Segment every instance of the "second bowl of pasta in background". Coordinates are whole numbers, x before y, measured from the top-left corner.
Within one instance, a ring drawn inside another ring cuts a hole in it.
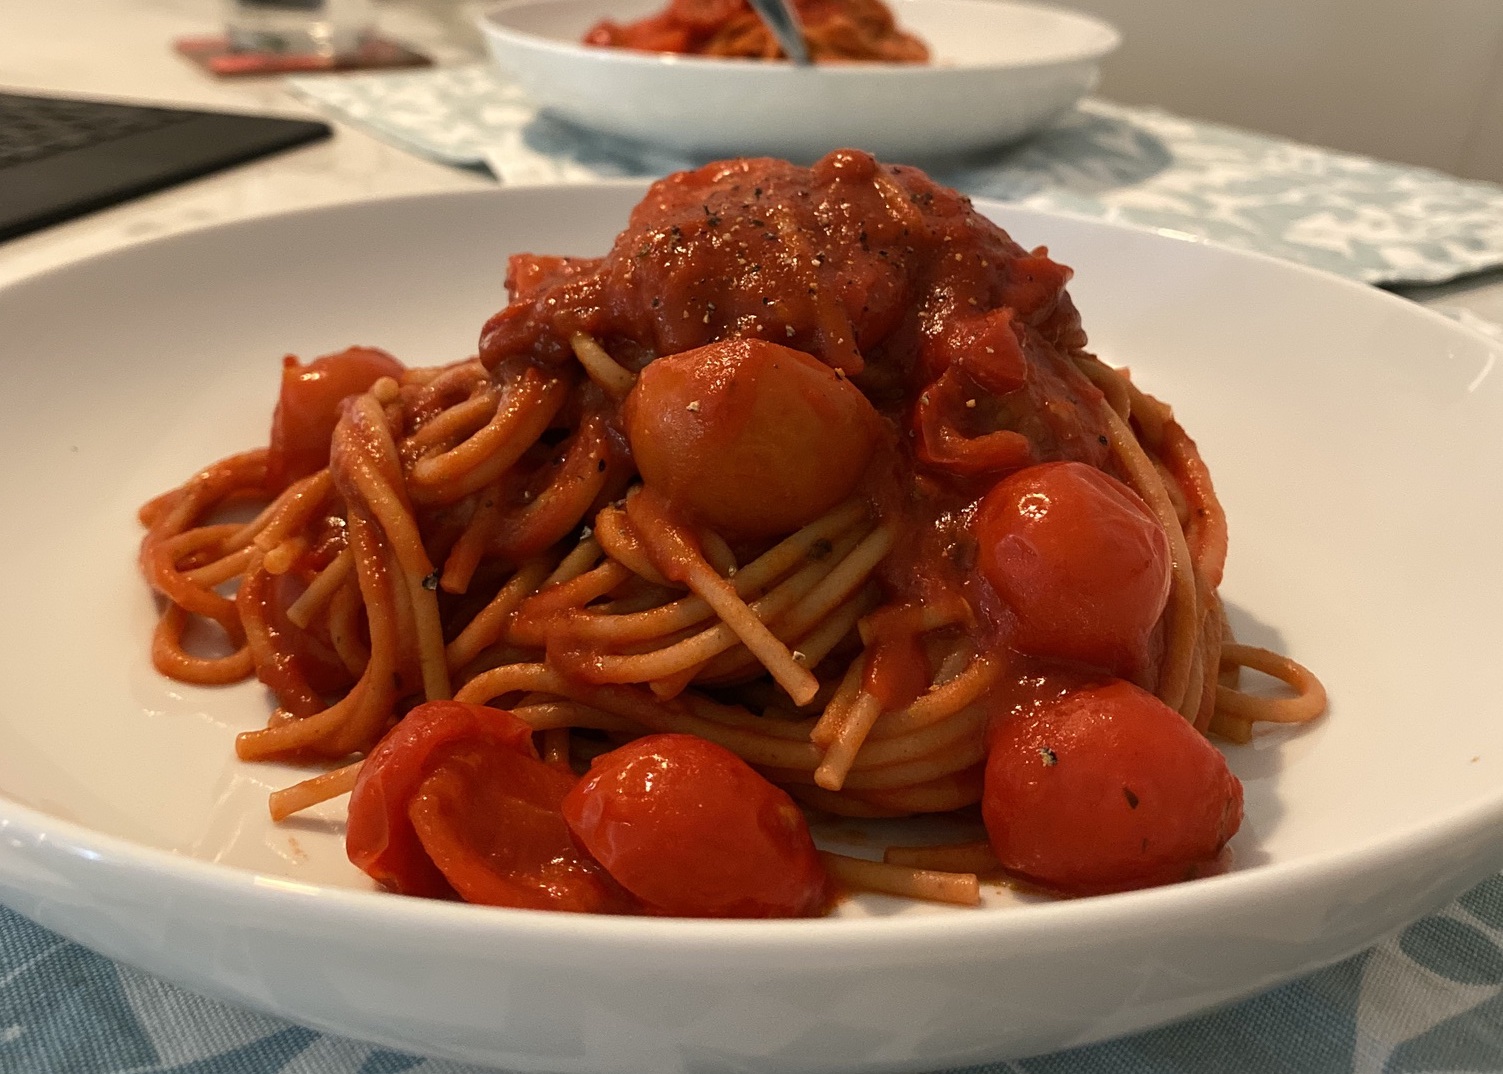
[[[584,44],[582,38],[605,18],[624,24],[661,10],[660,0],[508,0],[479,21],[494,60],[515,79],[546,114],[595,131],[697,157],[767,154],[807,161],[839,146],[856,145],[889,159],[918,160],[975,151],[1016,141],[1062,115],[1096,84],[1100,62],[1121,40],[1112,26],[1091,17],[1042,5],[986,0],[894,0],[891,6],[898,25],[928,45],[930,63],[846,62],[798,66],[779,59],[763,60],[648,52]]]

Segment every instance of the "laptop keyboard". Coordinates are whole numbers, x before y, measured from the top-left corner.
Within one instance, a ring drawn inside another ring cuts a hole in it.
[[[79,149],[187,121],[194,113],[166,109],[83,100],[33,97],[0,92],[0,167],[34,161],[62,152]]]
[[[329,125],[304,119],[151,106],[108,100],[63,98],[0,89],[0,242],[23,234],[330,135]]]

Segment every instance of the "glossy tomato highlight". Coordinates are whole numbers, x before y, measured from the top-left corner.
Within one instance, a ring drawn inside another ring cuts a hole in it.
[[[1149,664],[1151,635],[1166,605],[1172,578],[1168,539],[1145,503],[1127,486],[1092,466],[1076,462],[1056,462],[1029,467],[1006,478],[981,500],[975,520],[981,573],[1014,612],[1016,623],[1012,643],[1019,650],[1036,656],[1080,662],[1130,679]]]
[[[643,737],[596,759],[588,773],[563,800],[563,814],[578,842],[653,913],[666,916],[759,918],[813,916],[825,911],[829,898],[828,881],[802,813],[785,792],[774,786],[728,749],[691,735],[667,734]]]

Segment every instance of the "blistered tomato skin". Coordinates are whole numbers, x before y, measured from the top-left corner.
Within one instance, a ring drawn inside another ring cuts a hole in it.
[[[604,871],[577,848],[560,813],[560,803],[575,781],[571,776],[526,753],[490,742],[464,742],[449,746],[408,802],[407,814],[426,854],[462,898],[469,903],[529,909],[592,913],[629,913],[633,904]]]
[[[563,800],[563,814],[577,842],[652,913],[665,916],[732,918],[809,917],[823,912],[828,902],[828,881],[802,814],[790,798],[730,751],[695,736],[671,734],[643,737],[596,759],[588,773]]]
[[[350,861],[388,889],[404,894],[446,898],[453,893],[450,885],[425,852],[408,816],[408,804],[431,770],[436,757],[458,742],[490,742],[502,748],[535,757],[530,727],[508,711],[444,700],[419,705],[386,734],[364,761],[350,799],[345,847]]]
[[[1143,671],[1150,661],[1150,638],[1167,602],[1171,576],[1169,545],[1164,532],[1144,502],[1130,488],[1096,468],[1077,462],[1054,462],[1021,469],[998,484],[979,503],[975,523],[981,573],[1014,612],[1016,623],[1012,643],[1017,650],[1037,656],[1079,662],[1128,679]]]
[[[757,339],[732,339],[658,359],[646,366],[625,404],[626,431],[643,481],[698,520],[730,539],[781,536],[808,523],[849,496],[868,463],[881,421],[864,395],[825,364],[807,354]]]
[[[984,821],[993,850],[1008,871],[1056,892],[1079,895],[1134,889],[1181,881],[1210,870],[1243,819],[1243,792],[1220,752],[1183,718],[1150,694],[1130,684],[1118,681],[1075,691],[1052,704],[1002,717],[991,729],[982,805]]]
[[[346,841],[349,860],[388,889],[402,894],[447,898],[457,895],[470,902],[518,908],[602,913],[629,912],[632,902],[597,865],[577,850],[558,807],[575,780],[537,758],[530,726],[506,710],[440,699],[417,706],[381,740],[364,762],[350,799]]]

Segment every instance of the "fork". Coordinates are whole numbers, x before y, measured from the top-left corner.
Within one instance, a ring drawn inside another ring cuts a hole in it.
[[[812,63],[799,19],[790,0],[749,0],[750,4],[775,37],[787,57],[796,65],[808,65]]]

